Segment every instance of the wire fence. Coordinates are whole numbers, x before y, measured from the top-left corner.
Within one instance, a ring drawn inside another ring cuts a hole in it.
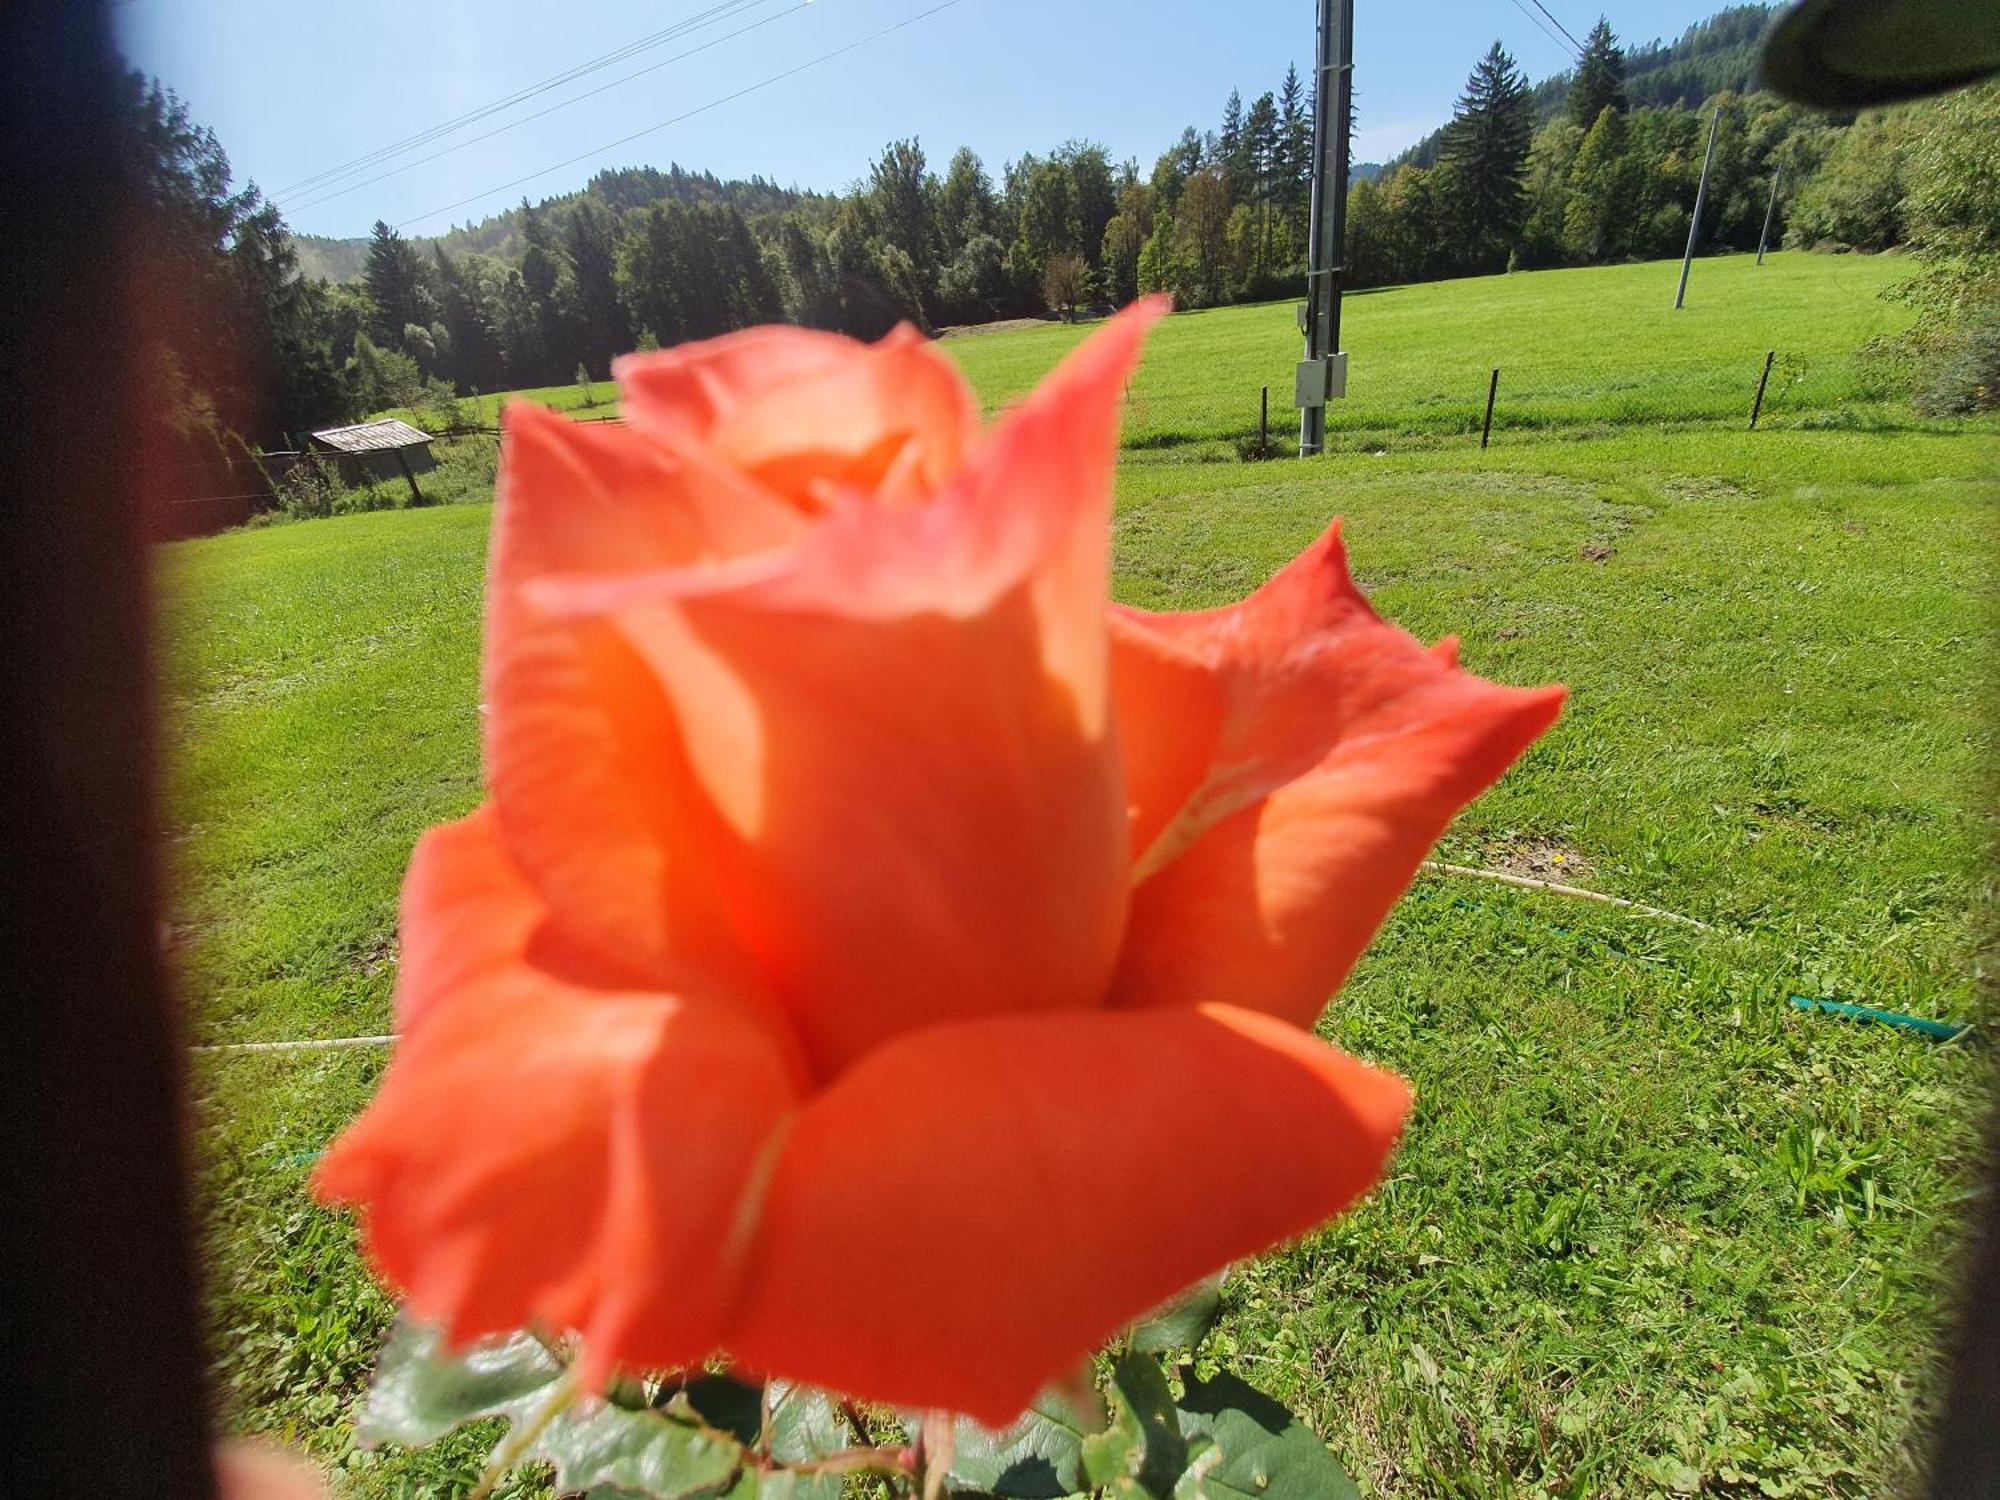
[[[1919,418],[1891,368],[1852,353],[1832,355],[1747,347],[1727,356],[1606,351],[1588,360],[1540,354],[1529,346],[1498,362],[1413,360],[1359,353],[1350,367],[1348,392],[1327,409],[1325,450],[1360,452],[1585,440],[1651,429],[1947,429],[1965,422]],[[1298,452],[1298,414],[1293,404],[1293,369],[1283,349],[1221,373],[1192,360],[1148,362],[1127,389],[1121,439],[1129,461],[1206,462],[1287,457]],[[466,424],[437,432],[440,475],[426,479],[426,503],[486,497],[497,458],[498,402],[487,396]],[[246,481],[247,467],[216,478],[216,490],[177,502],[172,534],[187,535],[235,524],[281,504],[270,488]],[[983,395],[986,416],[996,418],[1031,388],[1042,371],[1017,369]],[[403,503],[398,484],[348,494],[340,508],[373,509]],[[620,421],[614,403],[602,402],[569,413],[578,421]]]
[[[1535,358],[1532,352],[1501,362],[1370,371],[1360,358],[1350,370],[1348,393],[1327,407],[1327,451],[1377,451],[1451,445],[1587,439],[1632,430],[1686,427],[1887,429],[1950,426],[1918,417],[1890,372],[1856,355],[1829,356],[1747,348],[1734,359],[1642,359],[1609,354],[1589,364]],[[1129,454],[1166,460],[1279,457],[1297,453],[1298,427],[1291,368],[1280,365],[1265,383],[1222,390],[1141,373],[1127,395],[1123,442]]]

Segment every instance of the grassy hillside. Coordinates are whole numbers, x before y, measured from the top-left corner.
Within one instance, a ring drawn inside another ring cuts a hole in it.
[[[1786,362],[1768,398],[1775,412],[1840,403],[1863,394],[1852,353],[1870,336],[1906,326],[1908,311],[1878,295],[1908,269],[1894,259],[1780,254],[1758,267],[1750,257],[1718,257],[1695,265],[1686,307],[1672,309],[1678,265],[1670,262],[1515,274],[1368,291],[1344,299],[1342,343],[1350,351],[1349,396],[1330,410],[1329,429],[1337,441],[1370,446],[1398,436],[1444,435],[1477,429],[1492,367],[1502,370],[1495,429],[1746,418],[1763,355],[1775,348]],[[1210,310],[1177,316],[1161,330],[1132,392],[1126,439],[1141,445],[1237,436],[1255,427],[1260,387],[1270,386],[1274,423],[1290,424],[1293,366],[1300,354],[1292,302]],[[1055,327],[967,340],[953,349],[990,406],[1019,397],[1080,335],[1080,330]]]
[[[1323,1025],[1328,1037],[1417,1081],[1419,1110],[1390,1182],[1350,1220],[1231,1279],[1216,1353],[1307,1414],[1374,1495],[1632,1495],[1793,1485],[1798,1493],[1880,1495],[1908,1488],[1989,1064],[1981,1054],[1795,1011],[1794,993],[1973,1019],[1970,913],[1984,838],[1972,804],[1990,746],[1992,454],[1984,439],[1925,432],[1631,431],[1602,440],[1219,466],[1129,463],[1121,474],[1114,588],[1142,605],[1195,608],[1241,596],[1342,512],[1359,576],[1385,610],[1424,637],[1459,632],[1469,666],[1510,681],[1572,684],[1566,719],[1448,838],[1456,859],[1542,873],[1691,914],[1725,929],[1713,937],[1505,887],[1427,877],[1406,897]],[[457,506],[243,532],[167,550],[178,952],[198,1041],[377,1033],[389,1026],[397,881],[415,835],[479,797],[476,656],[487,506]],[[312,1157],[369,1096],[383,1059],[373,1052],[199,1058],[200,1160],[220,1389],[232,1422],[307,1443],[355,1496],[437,1493],[470,1481],[479,1449],[470,1438],[425,1456],[355,1449],[351,1409],[389,1308],[356,1261],[349,1227],[304,1196]],[[1420,371],[1396,343],[1512,336],[1508,281],[1448,333],[1384,295],[1356,303],[1360,369]],[[1280,309],[1174,319],[1141,386],[1223,359],[1238,326],[1282,335]],[[1074,335],[1060,330],[963,347],[990,400],[1018,391]],[[1840,323],[1821,284],[1792,303],[1832,348],[1884,313],[1866,289],[1887,267],[1851,261]],[[1533,338],[1607,348],[1648,317],[1657,279],[1633,269],[1634,297],[1589,330],[1547,324]],[[1713,275],[1677,334],[1722,345],[1725,276]],[[1770,286],[1820,267],[1776,266]]]
[[[1765,405],[1771,423],[1907,420],[1899,406],[1877,402],[1854,352],[1869,338],[1906,327],[1910,311],[1880,294],[1911,269],[1897,258],[1775,253],[1760,267],[1747,255],[1697,261],[1684,309],[1672,308],[1678,262],[1532,272],[1368,291],[1345,299],[1342,341],[1350,352],[1349,396],[1330,409],[1329,428],[1334,445],[1372,449],[1431,442],[1478,431],[1491,368],[1501,367],[1495,434],[1611,429],[1636,424],[1746,421],[1765,353],[1778,352]],[[1129,397],[1126,424],[1127,445],[1195,457],[1229,456],[1258,430],[1260,391],[1269,386],[1274,442],[1296,441],[1292,370],[1300,352],[1293,303],[1285,302],[1176,314],[1157,331]],[[990,412],[1020,397],[1089,331],[1087,327],[1052,323],[948,341]],[[576,386],[515,393],[569,410],[583,399]],[[505,397],[488,396],[478,406],[490,422]]]

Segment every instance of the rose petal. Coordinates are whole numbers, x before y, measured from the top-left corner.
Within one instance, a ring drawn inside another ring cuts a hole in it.
[[[503,832],[519,864],[546,897],[565,932],[643,973],[660,972],[673,950],[714,944],[700,854],[699,799],[692,797],[672,715],[657,684],[619,634],[600,621],[551,618],[524,596],[524,584],[555,570],[593,579],[756,553],[797,536],[803,519],[739,478],[618,427],[572,423],[530,404],[509,407],[507,444],[494,531],[484,662],[487,776]]]
[[[649,578],[544,580],[535,597],[556,611],[610,615],[666,686],[696,778],[735,836],[718,875],[735,936],[791,1008],[822,1078],[888,1036],[927,1022],[1001,1011],[1098,1005],[1124,918],[1129,852],[1109,719],[1104,609],[1111,488],[1122,386],[1154,308],[1123,316],[1076,354],[998,429],[952,488],[921,507],[839,506],[790,550],[715,569],[667,569]]]
[[[1336,526],[1248,600],[1224,609],[1175,616],[1126,611],[1113,638],[1115,676],[1155,674],[1160,651],[1203,661],[1222,694],[1221,724],[1204,774],[1139,858],[1131,918],[1114,988],[1114,1004],[1181,1005],[1221,999],[1310,1026],[1453,816],[1496,779],[1556,718],[1564,690],[1500,687],[1456,668],[1454,649],[1429,651],[1375,614],[1349,578]],[[1184,731],[1169,702],[1120,720],[1128,761],[1163,761]]]
[[[800,1112],[763,1209],[753,1280],[729,1349],[753,1367],[895,1405],[954,1409],[998,1427],[1118,1328],[1221,1266],[1302,1233],[1349,1206],[1377,1180],[1409,1106],[1407,1087],[1281,1022],[1222,1006],[1129,1013],[997,1017],[925,1029],[874,1052]]]
[[[977,406],[960,372],[915,330],[904,326],[872,346],[832,333],[768,326],[654,353],[628,355],[615,363],[625,414],[636,427],[704,445],[721,461],[764,484],[804,512],[823,510],[842,489],[859,489],[879,498],[902,498],[936,488],[952,473],[977,435]]]
[[[752,1005],[708,994],[634,992],[550,934],[539,898],[511,866],[486,811],[431,836],[412,865],[406,910],[447,914],[413,926],[399,981],[399,1012],[420,1021],[400,1040],[374,1101],[329,1150],[314,1179],[319,1196],[358,1208],[365,1249],[379,1273],[405,1293],[414,1316],[443,1324],[457,1343],[527,1326],[583,1330],[593,1378],[617,1362],[643,1368],[702,1358],[718,1343],[736,1293],[765,1165],[798,1094],[803,1069],[782,1029]]]
[[[328,1500],[330,1493],[321,1474],[302,1456],[259,1441],[230,1440],[218,1445],[214,1454],[216,1493],[220,1500]]]
[[[1137,622],[1135,614],[1114,610],[1110,618],[1113,669],[1111,683],[1130,821],[1131,852],[1135,861],[1150,848],[1201,784],[1209,770],[1223,722],[1224,696],[1220,680],[1202,657],[1177,645],[1169,636]]]

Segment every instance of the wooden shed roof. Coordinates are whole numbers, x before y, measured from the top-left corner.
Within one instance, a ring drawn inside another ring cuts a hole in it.
[[[429,445],[433,440],[431,435],[398,419],[385,419],[317,431],[309,434],[311,440],[340,452],[358,453]]]

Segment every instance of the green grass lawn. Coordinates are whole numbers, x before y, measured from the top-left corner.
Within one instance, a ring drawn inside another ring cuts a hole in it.
[[[1765,402],[1770,425],[1828,421],[1907,424],[1907,410],[1880,402],[1854,352],[1869,338],[1906,327],[1910,310],[1879,295],[1912,269],[1897,257],[1779,252],[1759,267],[1750,256],[1721,256],[1696,262],[1685,308],[1671,306],[1679,262],[1536,272],[1351,293],[1344,305],[1343,343],[1351,352],[1350,395],[1330,411],[1331,442],[1347,448],[1403,447],[1478,432],[1491,369],[1501,368],[1495,433],[1747,420],[1766,351],[1778,353]],[[1127,401],[1127,446],[1198,458],[1230,457],[1258,432],[1261,390],[1269,386],[1274,445],[1296,447],[1293,371],[1299,352],[1293,301],[1180,314],[1159,328]],[[991,412],[1022,396],[1088,331],[1087,326],[1052,324],[947,341]],[[512,393],[566,410],[578,407],[584,393],[573,385]],[[504,397],[480,397],[481,421],[491,421]]]
[[[1992,442],[1979,433],[1636,430],[1598,440],[1362,454],[1254,465],[1127,463],[1121,475],[1115,591],[1141,605],[1192,608],[1238,598],[1342,513],[1359,576],[1385,611],[1426,638],[1458,632],[1470,667],[1513,682],[1568,681],[1575,699],[1559,727],[1449,834],[1449,857],[1526,869],[1677,910],[1727,929],[1713,937],[1560,898],[1442,877],[1419,880],[1328,1015],[1326,1035],[1416,1081],[1418,1112],[1388,1183],[1342,1224],[1231,1279],[1215,1356],[1302,1411],[1375,1495],[1892,1494],[1909,1481],[1975,1156],[1985,1056],[1791,1009],[1793,993],[1978,1020],[1970,970],[1984,825],[1974,809],[1990,749]],[[488,507],[464,505],[263,528],[166,551],[178,951],[195,1040],[252,1040],[378,1032],[388,1027],[397,883],[414,837],[478,798],[477,632]],[[307,1200],[309,1160],[370,1095],[380,1055],[198,1057],[194,1073],[216,1366],[230,1420],[307,1444],[359,1496],[447,1492],[477,1472],[470,1439],[423,1454],[357,1451],[350,1416],[389,1309],[356,1260],[348,1224]],[[1011,390],[1067,331],[964,344],[985,391]],[[1194,339],[1280,311],[1249,309],[1170,322],[1158,346],[1169,380]],[[1720,338],[1722,290],[1747,261],[1698,266],[1688,328]],[[1848,260],[1854,321],[1885,316],[1866,290],[1888,267]]]

